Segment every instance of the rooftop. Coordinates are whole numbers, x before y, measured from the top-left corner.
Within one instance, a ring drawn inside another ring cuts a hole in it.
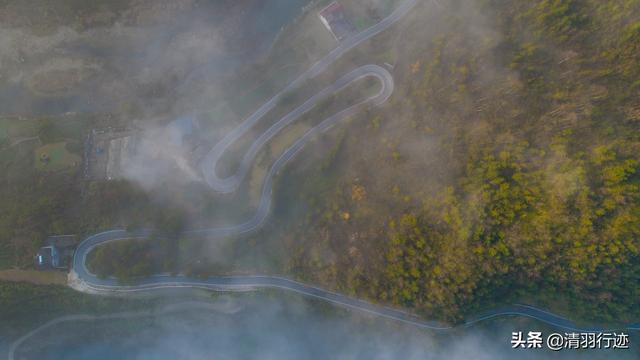
[[[319,12],[318,15],[320,19],[325,26],[331,33],[337,41],[340,41],[352,34],[355,30],[355,28],[347,18],[342,5],[334,1]]]
[[[344,9],[342,5],[334,1],[327,6],[319,12],[319,15],[328,19],[328,17],[338,16],[342,16],[343,14]]]
[[[39,250],[36,256],[36,266],[41,269],[45,269],[54,267],[58,266],[59,262],[58,255],[57,257],[57,252],[53,246],[47,246],[39,249]]]

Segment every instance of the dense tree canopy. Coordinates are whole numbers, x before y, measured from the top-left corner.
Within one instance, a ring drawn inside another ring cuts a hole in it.
[[[390,110],[368,115],[377,126],[368,128],[372,141],[360,140],[353,151],[379,141],[399,156],[353,162],[349,171],[373,195],[361,202],[349,202],[344,190],[326,194],[328,200],[308,202],[314,213],[330,213],[312,226],[305,222],[299,233],[315,228],[321,241],[306,241],[290,265],[305,277],[395,305],[409,307],[429,316],[457,320],[486,307],[517,301],[537,303],[563,310],[570,308],[575,316],[592,320],[625,321],[639,318],[640,270],[640,102],[638,95],[640,76],[640,2],[632,0],[607,1],[542,0],[530,2],[482,1],[482,15],[494,20],[491,30],[482,31],[452,15],[450,28],[435,35],[422,50],[408,49],[413,55],[401,62],[403,79]],[[430,154],[403,151],[382,130],[400,133],[406,127],[398,143],[437,143]],[[413,181],[367,180],[367,168],[375,167],[375,173],[418,174]],[[326,247],[333,249],[337,257],[306,262]],[[347,222],[340,221],[339,210],[349,208],[357,215]],[[426,177],[420,173],[420,160],[438,157],[427,165]],[[345,252],[338,243],[347,241],[350,247]],[[349,177],[336,186],[349,187]]]

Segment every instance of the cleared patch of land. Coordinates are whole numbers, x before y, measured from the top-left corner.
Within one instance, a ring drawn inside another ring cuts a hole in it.
[[[34,163],[37,169],[43,171],[57,171],[78,166],[81,161],[81,157],[70,152],[66,149],[67,142],[58,142],[51,144],[43,145],[35,150],[35,161]]]
[[[26,282],[38,285],[66,285],[66,273],[57,271],[45,271],[29,270],[9,269],[4,270],[0,270],[0,281],[22,282]]]

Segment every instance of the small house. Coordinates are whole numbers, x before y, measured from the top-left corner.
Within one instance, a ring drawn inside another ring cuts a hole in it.
[[[39,249],[35,257],[35,267],[41,270],[58,269],[67,269],[71,261],[76,243],[74,235],[63,235],[59,236],[51,236],[46,239],[45,245]]]
[[[350,35],[355,32],[355,28],[348,19],[345,13],[342,5],[334,1],[330,4],[320,11],[318,15],[321,21],[337,41],[341,41]]]

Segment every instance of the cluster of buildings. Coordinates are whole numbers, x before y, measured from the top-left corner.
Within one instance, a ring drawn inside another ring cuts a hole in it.
[[[137,167],[142,162],[147,166],[153,166],[155,161],[171,161],[180,159],[180,162],[186,163],[194,169],[198,168],[198,163],[211,148],[211,144],[200,136],[198,123],[193,117],[187,116],[174,120],[161,129],[144,133],[137,129],[109,127],[102,129],[94,129],[88,134],[85,145],[84,174],[85,179],[89,181],[108,181],[125,177],[125,167],[130,166]]]

